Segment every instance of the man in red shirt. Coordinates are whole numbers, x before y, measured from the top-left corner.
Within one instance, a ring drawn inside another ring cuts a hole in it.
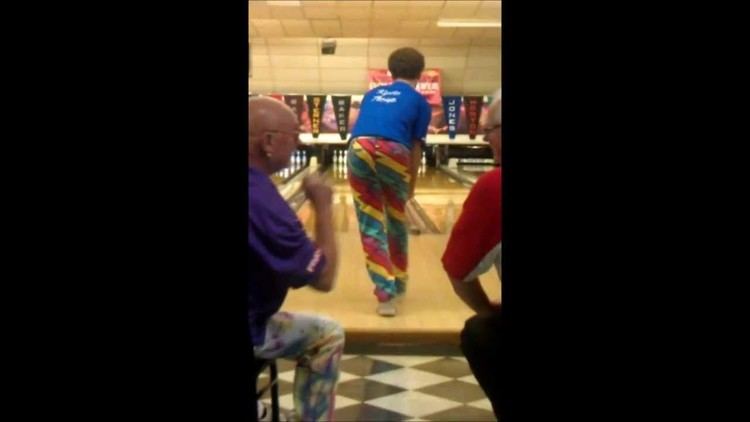
[[[495,162],[498,167],[482,175],[476,182],[463,205],[463,209],[452,231],[442,259],[443,266],[450,279],[455,293],[477,314],[466,321],[461,337],[461,347],[477,380],[492,403],[495,414],[500,419],[500,380],[498,376],[501,352],[500,303],[490,302],[477,277],[487,271],[494,265],[499,277],[502,239],[501,220],[501,171],[500,165],[501,143],[501,97],[498,89],[489,108],[484,126],[484,139],[492,149]]]

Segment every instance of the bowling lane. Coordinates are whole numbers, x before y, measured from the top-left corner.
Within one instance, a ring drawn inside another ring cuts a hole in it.
[[[479,177],[485,173],[495,168],[491,159],[464,159],[450,158],[448,165],[440,165],[440,170],[454,178],[470,186],[474,184]],[[460,162],[465,160],[469,162]]]
[[[344,166],[331,166],[325,173],[333,185],[334,197],[333,218],[339,252],[339,266],[336,289],[324,296],[312,289],[298,289],[289,292],[283,309],[290,312],[316,313],[326,315],[341,322],[346,331],[348,340],[398,342],[456,342],[466,319],[472,315],[472,311],[455,295],[439,260],[447,243],[452,223],[458,215],[470,189],[439,169],[423,168],[419,171],[415,197],[420,205],[442,232],[409,236],[409,292],[399,307],[399,315],[395,318],[383,318],[375,312],[376,305],[372,293],[372,282],[367,272],[351,192]],[[500,300],[500,282],[496,272],[490,271],[479,279],[491,300]],[[308,200],[298,209],[298,214],[307,232],[314,237],[314,215]],[[419,299],[429,297],[428,301]]]
[[[455,220],[470,189],[469,185],[463,184],[438,169],[422,166],[418,174],[415,198],[420,207],[441,233],[449,233]],[[333,186],[334,218],[334,225],[337,232],[357,231],[357,224],[355,211],[352,200],[352,192],[347,179],[347,170],[344,164],[335,163],[324,172]],[[314,227],[314,216],[307,200],[297,212],[305,227],[311,234]]]
[[[296,175],[299,172],[305,168],[308,164],[308,157],[304,156],[297,151],[291,158],[289,166],[271,175],[271,179],[276,186],[281,186]]]
[[[428,167],[418,176],[415,194],[415,200],[440,233],[449,233],[456,219],[469,192],[471,186],[460,182],[438,169]]]
[[[496,167],[492,165],[482,164],[468,164],[464,165],[460,165],[456,168],[459,173],[469,175],[476,178]]]

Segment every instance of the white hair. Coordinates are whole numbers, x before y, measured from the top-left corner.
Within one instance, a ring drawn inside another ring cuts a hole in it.
[[[502,112],[501,114],[502,106],[501,89],[499,89],[492,95],[492,101],[488,109],[489,113],[493,113],[492,117],[497,123],[502,124]]]

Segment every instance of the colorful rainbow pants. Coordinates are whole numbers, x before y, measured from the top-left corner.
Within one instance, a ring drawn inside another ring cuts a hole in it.
[[[401,144],[381,138],[359,137],[352,141],[349,148],[348,177],[352,190],[362,243],[366,258],[367,271],[375,286],[374,293],[381,303],[393,297],[404,293],[408,277],[407,273],[408,253],[408,232],[405,209],[408,194],[410,177],[409,166],[411,155],[410,149]]]

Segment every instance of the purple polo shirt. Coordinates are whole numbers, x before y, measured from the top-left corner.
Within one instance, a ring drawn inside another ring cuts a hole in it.
[[[254,345],[262,344],[265,337],[265,326],[270,316],[277,312],[283,303],[289,288],[298,288],[304,286],[318,278],[325,264],[325,257],[320,249],[310,240],[297,216],[281,196],[276,187],[267,175],[255,169],[249,168],[249,222],[248,226],[249,254],[249,311],[250,333]]]

